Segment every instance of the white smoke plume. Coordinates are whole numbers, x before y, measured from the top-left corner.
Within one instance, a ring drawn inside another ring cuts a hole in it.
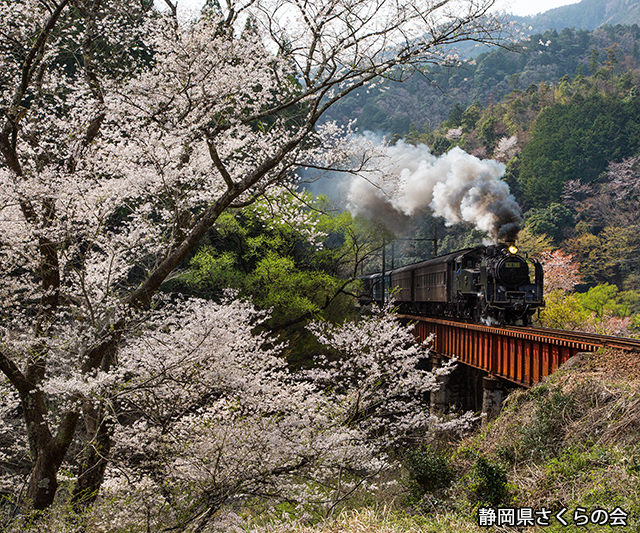
[[[386,155],[375,171],[367,173],[365,179],[357,177],[352,180],[348,194],[349,208],[353,213],[383,220],[397,232],[411,216],[429,211],[435,216],[442,216],[448,226],[464,222],[471,223],[478,229],[486,232],[494,242],[499,240],[508,241],[514,240],[522,222],[521,210],[506,183],[501,180],[506,168],[504,164],[491,160],[481,160],[456,147],[441,157],[433,156],[426,145],[412,146],[400,141],[395,145],[386,147]]]

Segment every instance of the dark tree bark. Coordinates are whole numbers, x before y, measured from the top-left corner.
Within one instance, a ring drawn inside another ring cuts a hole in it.
[[[74,509],[78,512],[95,502],[104,478],[105,471],[108,464],[110,451],[112,443],[110,427],[105,419],[102,407],[96,408],[92,405],[85,405],[83,413],[88,439],[78,473],[78,478],[72,494],[72,502]]]

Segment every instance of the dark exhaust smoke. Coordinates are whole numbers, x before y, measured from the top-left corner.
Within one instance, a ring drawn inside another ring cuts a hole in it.
[[[430,211],[433,216],[443,217],[447,226],[466,222],[487,233],[492,241],[514,241],[523,221],[521,211],[507,184],[501,180],[506,168],[504,164],[493,160],[481,160],[456,147],[441,157],[433,156],[425,145],[413,146],[400,141],[396,145],[387,147],[387,156],[376,171],[367,174],[366,179],[354,178],[351,182],[348,194],[349,208],[353,213],[383,220],[393,231],[401,231],[410,217]]]

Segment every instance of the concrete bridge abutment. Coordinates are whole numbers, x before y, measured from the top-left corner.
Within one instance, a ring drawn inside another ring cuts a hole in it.
[[[497,417],[501,410],[503,402],[510,390],[519,387],[514,384],[510,384],[480,369],[458,362],[454,371],[447,376],[438,376],[439,389],[430,392],[430,411],[434,414],[441,414],[453,411],[463,412],[470,411],[484,413],[483,425]],[[432,362],[431,369],[434,370],[443,365],[447,358],[442,356],[431,356]]]
[[[506,395],[505,391],[500,380],[490,375],[482,377],[483,396],[482,405],[482,413],[484,416],[482,420],[483,428],[490,421],[496,418],[499,414],[502,408],[502,405]]]

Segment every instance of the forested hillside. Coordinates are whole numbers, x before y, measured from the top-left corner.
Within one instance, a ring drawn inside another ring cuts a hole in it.
[[[436,128],[422,133],[415,128],[404,138],[410,143],[427,145],[438,156],[457,146],[480,158],[496,159],[506,164],[505,180],[522,208],[525,223],[519,238],[522,249],[547,261],[547,307],[540,317],[540,324],[563,329],[583,329],[605,333],[630,335],[640,327],[640,295],[637,291],[639,282],[640,250],[638,207],[640,197],[640,71],[636,67],[637,41],[626,43],[628,54],[617,44],[606,47],[603,54],[592,51],[587,69],[578,67],[576,75],[565,75],[556,82],[545,81],[514,89],[500,101],[486,106],[477,101],[466,107],[456,104],[445,121]],[[474,231],[450,228],[443,239],[444,249],[455,249],[469,244]],[[630,35],[636,29],[619,27],[599,30],[598,34]],[[573,33],[565,29],[558,37],[568,37]]]
[[[461,106],[464,110],[477,101],[483,108],[499,102],[516,89],[525,90],[533,84],[547,83],[555,84],[564,76],[593,76],[604,68],[615,74],[640,66],[640,54],[639,47],[640,29],[637,25],[627,26],[606,26],[593,31],[564,29],[560,32],[553,30],[535,34],[512,49],[498,48],[463,63],[461,68],[437,68],[419,71],[403,84],[385,80],[374,88],[360,90],[344,99],[331,109],[326,116],[344,123],[356,118],[360,130],[378,131],[403,136],[412,131],[429,132],[448,118],[450,113]]]

